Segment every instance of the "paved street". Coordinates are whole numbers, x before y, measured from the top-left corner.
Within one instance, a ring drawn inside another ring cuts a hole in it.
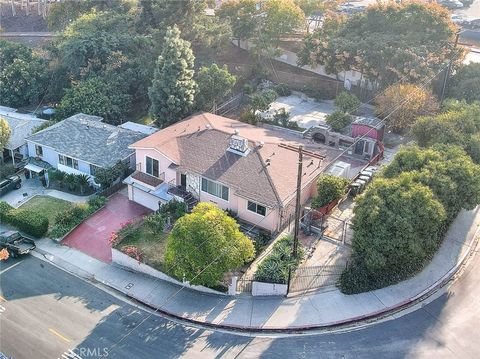
[[[449,291],[431,303],[408,315],[364,329],[342,334],[324,334],[283,338],[249,337],[192,328],[174,323],[146,312],[108,294],[94,286],[68,274],[45,262],[30,256],[17,261],[10,260],[1,266],[1,304],[4,309],[0,314],[0,329],[1,335],[0,350],[16,359],[26,358],[58,358],[71,348],[83,358],[98,358],[107,351],[109,358],[171,358],[180,357],[211,358],[215,357],[256,358],[300,357],[319,358],[480,358],[480,344],[477,328],[480,317],[480,290],[476,284],[480,279],[480,256],[477,255],[462,278],[451,287]]]

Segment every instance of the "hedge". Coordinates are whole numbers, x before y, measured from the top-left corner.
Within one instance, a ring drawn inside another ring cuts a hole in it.
[[[40,238],[47,233],[49,224],[48,218],[40,214],[30,210],[22,209],[15,209],[9,205],[5,202],[0,202],[0,220],[15,227],[19,230],[29,235]]]
[[[287,284],[289,269],[294,273],[304,255],[303,249],[299,243],[297,259],[291,256],[293,240],[293,236],[286,236],[278,240],[273,247],[271,252],[259,265],[255,275],[255,280],[261,282],[283,284]]]
[[[72,207],[64,212],[59,213],[55,218],[53,227],[51,231],[51,236],[54,238],[60,238],[66,235],[70,231],[81,223],[88,217],[96,211],[105,205],[106,201],[106,197],[94,197],[89,200],[87,204],[79,204]]]

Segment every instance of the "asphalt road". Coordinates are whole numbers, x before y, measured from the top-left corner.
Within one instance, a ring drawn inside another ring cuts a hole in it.
[[[480,320],[480,256],[477,255],[463,275],[447,292],[431,303],[401,318],[374,325],[364,329],[341,334],[323,334],[282,338],[250,337],[193,328],[175,323],[139,309],[105,292],[93,285],[70,275],[47,263],[33,257],[25,257],[20,260],[11,260],[0,265],[0,351],[16,359],[59,358],[71,349],[81,358],[98,358],[102,356],[110,358],[176,358],[181,357],[202,358],[346,358],[480,358],[480,334],[478,327]]]

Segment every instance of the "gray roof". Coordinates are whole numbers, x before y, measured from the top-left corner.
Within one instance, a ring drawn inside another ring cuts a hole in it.
[[[26,143],[26,138],[32,134],[35,128],[47,121],[37,118],[32,115],[18,113],[4,107],[0,107],[0,118],[4,118],[8,123],[11,130],[11,134],[8,142],[5,148],[11,150],[17,149]]]
[[[220,182],[230,187],[235,189],[237,194],[256,201],[273,208],[280,202],[275,193],[259,154],[256,149],[252,149],[248,155],[242,156],[227,151],[231,135],[217,130],[210,130],[184,136],[177,138],[177,142],[182,160],[179,166],[181,170],[193,171],[212,180]]]
[[[136,123],[134,122],[129,121],[119,125],[119,127],[142,133],[149,135],[154,133],[158,131],[159,129],[155,127]]]
[[[82,114],[77,114],[53,125],[29,137],[28,140],[54,149],[56,152],[102,167],[107,167],[113,165],[118,161],[126,158],[134,153],[134,150],[128,148],[129,145],[147,136],[140,133],[103,123],[99,117]]]
[[[368,116],[369,117],[360,116],[356,116],[353,122],[353,123],[366,125],[374,128],[379,129],[383,126],[383,121],[376,117],[372,117]]]

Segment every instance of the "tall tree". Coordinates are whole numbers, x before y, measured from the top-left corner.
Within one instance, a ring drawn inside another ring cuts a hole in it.
[[[358,200],[354,210],[353,227],[354,233],[352,244],[352,261],[342,275],[341,280],[341,290],[346,293],[357,293],[384,287],[396,283],[409,277],[421,270],[438,248],[441,242],[446,216],[443,205],[436,199],[432,191],[425,185],[415,182],[411,173],[405,173],[394,179],[386,179],[380,178],[371,183],[364,194]]]
[[[30,49],[24,45],[2,40],[0,40],[0,100],[3,105],[14,107],[19,107],[31,104],[37,104],[44,92],[45,78],[45,65],[43,60]]]
[[[217,64],[213,63],[210,67],[201,67],[196,80],[198,85],[198,92],[196,96],[196,107],[207,111],[218,104],[230,94],[236,81],[236,77],[229,73],[228,69],[225,64],[221,69]]]
[[[480,105],[477,103],[468,104],[464,101],[449,100],[444,102],[441,113],[435,116],[429,116],[418,118],[412,126],[411,131],[419,145],[423,147],[432,146],[436,144],[451,144],[461,146],[472,158],[475,163],[480,163]]]
[[[326,25],[305,37],[304,47],[299,54],[298,65],[324,65],[328,73],[337,74],[344,71],[357,70],[368,80],[382,87],[386,87],[402,78],[411,83],[416,83],[440,71],[450,59],[459,64],[464,54],[459,48],[454,49],[455,26],[450,19],[450,14],[446,9],[435,3],[406,2],[401,4],[390,2],[369,6],[366,11],[347,18],[342,17],[326,20]]]
[[[4,146],[5,147],[9,140],[11,134],[11,130],[9,125],[7,121],[3,118],[0,117],[0,151],[3,151]]]
[[[387,125],[395,132],[400,133],[409,129],[417,117],[432,115],[439,111],[439,104],[431,92],[412,84],[403,84],[399,83],[389,87],[377,98],[375,112],[381,118],[387,118]]]
[[[164,46],[162,52],[157,61],[152,85],[149,89],[149,96],[151,103],[151,112],[160,127],[165,127],[181,119],[191,111],[193,106],[197,85],[193,79],[194,73],[194,56],[188,41],[184,40],[180,37],[180,31],[177,26],[168,29],[166,34]]]
[[[230,1],[223,4],[218,13],[220,17],[229,19],[232,29],[233,35],[240,40],[251,40],[255,43],[257,52],[264,54],[274,51],[278,47],[280,39],[284,36],[291,34],[298,30],[303,26],[304,16],[303,12],[299,6],[297,6],[293,0],[271,0],[264,2],[260,2],[252,0],[240,0],[238,1]]]
[[[470,64],[459,67],[454,75],[450,80],[448,94],[452,97],[460,100],[465,99],[467,102],[480,101],[480,63],[470,63]]]
[[[113,82],[105,82],[102,78],[96,77],[92,77],[79,82],[71,88],[66,90],[65,96],[61,100],[59,108],[56,114],[56,118],[60,120],[80,112],[103,117],[105,122],[112,124],[119,124],[129,108],[130,104],[130,97],[122,92]]]
[[[240,231],[237,222],[224,211],[211,203],[200,202],[191,213],[179,218],[175,224],[168,238],[165,258],[167,267],[179,280],[184,278],[194,284],[210,286],[216,286],[223,278],[224,274],[238,268],[253,258],[255,250],[252,241]]]
[[[159,51],[154,42],[150,37],[136,32],[134,15],[128,14],[118,14],[114,12],[99,12],[95,11],[81,16],[68,26],[51,54],[60,58],[59,66],[66,68],[67,76],[76,81],[82,80],[91,76],[103,78],[105,82],[115,82],[115,86],[119,87],[122,93],[131,96],[134,103],[139,104],[146,103],[148,87],[153,74],[155,59],[158,55]]]

